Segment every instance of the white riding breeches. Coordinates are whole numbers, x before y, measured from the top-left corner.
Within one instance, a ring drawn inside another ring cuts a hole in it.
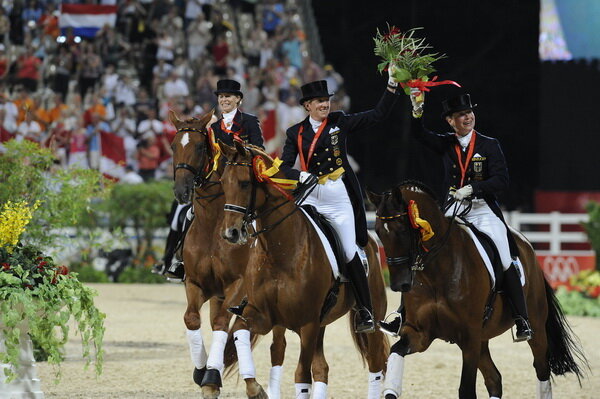
[[[499,253],[504,271],[508,269],[512,262],[506,228],[502,221],[491,209],[483,199],[473,199],[471,209],[467,215],[462,218],[471,223],[478,229],[488,235],[493,241],[496,246]],[[446,213],[446,216],[452,216],[456,205],[452,205]],[[458,214],[464,210],[464,204],[459,207]]]
[[[335,228],[343,247],[346,262],[350,262],[354,257],[357,251],[354,215],[352,205],[345,186],[341,178],[334,180],[328,180],[323,184],[317,184],[315,188],[305,200],[303,204],[314,206],[331,224]]]

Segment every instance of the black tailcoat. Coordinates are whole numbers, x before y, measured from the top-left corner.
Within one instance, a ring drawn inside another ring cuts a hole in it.
[[[241,112],[238,108],[233,119],[233,123],[230,131],[238,133],[240,137],[244,142],[264,148],[262,132],[257,117],[251,114]],[[230,146],[234,146],[233,138],[233,134],[227,133],[221,129],[221,123],[223,119],[222,118],[211,125],[212,128],[215,134],[215,139],[220,140]]]
[[[346,140],[350,133],[373,125],[383,120],[392,108],[397,98],[394,94],[386,90],[376,107],[372,110],[354,114],[346,114],[341,111],[331,112],[328,116],[326,125],[315,146],[314,152],[310,160],[307,159],[310,146],[315,135],[308,117],[301,122],[290,127],[286,132],[286,141],[283,148],[281,169],[289,179],[298,180],[300,171],[293,168],[298,154],[298,136],[301,126],[303,127],[302,136],[302,148],[305,159],[308,164],[308,172],[320,177],[328,174],[343,166],[345,171],[343,180],[354,210],[356,237],[358,245],[365,247],[368,241],[368,236],[363,197],[358,180],[349,163],[347,156]]]
[[[509,183],[509,176],[505,158],[497,139],[474,132],[476,139],[472,158],[467,168],[463,185],[472,185],[474,198],[483,198],[495,214],[503,220],[502,213],[497,202],[497,195],[508,189]],[[437,134],[426,129],[421,120],[413,118],[412,134],[420,142],[432,149],[442,157],[445,172],[444,185],[449,191],[451,187],[456,189],[460,188],[461,172],[455,148],[456,145],[460,145],[454,133]],[[466,151],[461,153],[464,165],[468,146]]]

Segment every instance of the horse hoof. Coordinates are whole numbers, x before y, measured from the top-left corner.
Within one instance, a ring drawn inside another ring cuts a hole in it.
[[[203,399],[218,399],[220,394],[220,392],[219,388],[215,386],[206,385],[202,387],[202,395]]]
[[[218,388],[222,387],[222,383],[220,373],[218,370],[214,369],[207,369],[204,374],[200,385],[203,387],[208,385],[215,386]]]
[[[268,399],[269,397],[260,384],[254,380],[254,381],[249,382],[247,381],[246,393],[248,398],[251,399]]]
[[[196,384],[200,386],[202,386],[202,381],[204,377],[206,370],[207,370],[205,366],[201,369],[195,368],[193,374],[193,379]]]
[[[267,394],[263,389],[262,386],[259,385],[259,393],[253,396],[248,396],[248,399],[269,399],[269,398]]]

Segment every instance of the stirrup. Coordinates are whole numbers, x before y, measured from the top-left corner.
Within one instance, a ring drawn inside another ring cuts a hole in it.
[[[177,260],[172,262],[171,266],[164,272],[165,277],[166,276],[168,281],[173,282],[182,282],[185,276],[184,265],[182,261]]]
[[[529,321],[519,315],[515,320],[515,328],[516,332],[514,334],[511,327],[511,334],[513,338],[513,342],[518,342],[527,341],[531,339],[533,335],[533,329],[532,331]]]
[[[155,274],[160,275],[164,275],[166,268],[164,262],[162,263],[158,263],[154,265],[153,266],[151,270],[152,273]]]
[[[356,333],[371,333],[375,332],[375,324],[374,319],[370,311],[363,307],[359,308],[354,317],[354,324]],[[366,312],[366,317],[361,315],[364,315]]]
[[[402,326],[402,316],[400,312],[395,311],[386,316],[386,318],[378,323],[380,331],[393,337],[398,337],[400,333],[400,330]],[[391,316],[395,316],[393,320],[389,321],[388,320]]]
[[[247,320],[243,317],[243,312],[245,308],[248,303],[248,298],[244,297],[241,302],[240,305],[233,306],[228,308],[227,310],[231,313],[245,321]]]

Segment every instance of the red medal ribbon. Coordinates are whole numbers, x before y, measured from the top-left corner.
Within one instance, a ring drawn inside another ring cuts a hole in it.
[[[243,141],[240,137],[240,133],[242,132],[235,132],[226,128],[224,121],[224,119],[222,119],[221,122],[221,130],[228,134],[233,134],[233,140],[241,142],[243,142]],[[234,123],[232,119],[232,127],[235,122]]]
[[[298,147],[300,159],[301,167],[302,171],[308,171],[308,165],[310,162],[317,142],[324,128],[327,123],[327,118],[325,118],[319,127],[313,139],[309,148],[308,157],[308,162],[305,162],[303,151],[302,141],[303,125],[301,125],[299,130],[298,137]]]
[[[451,84],[456,86],[461,87],[457,82],[450,80],[436,81],[439,76],[435,76],[429,81],[424,81],[420,79],[412,79],[405,83],[404,82],[400,82],[401,87],[404,88],[406,87],[417,88],[422,92],[426,92],[430,91],[429,87],[432,87],[442,85]]]
[[[457,156],[459,165],[461,172],[461,179],[459,188],[463,187],[463,185],[467,170],[473,154],[474,150],[475,143],[477,135],[473,129],[473,134],[470,143],[465,162],[463,165],[461,146],[458,144],[455,145],[455,149]]]

